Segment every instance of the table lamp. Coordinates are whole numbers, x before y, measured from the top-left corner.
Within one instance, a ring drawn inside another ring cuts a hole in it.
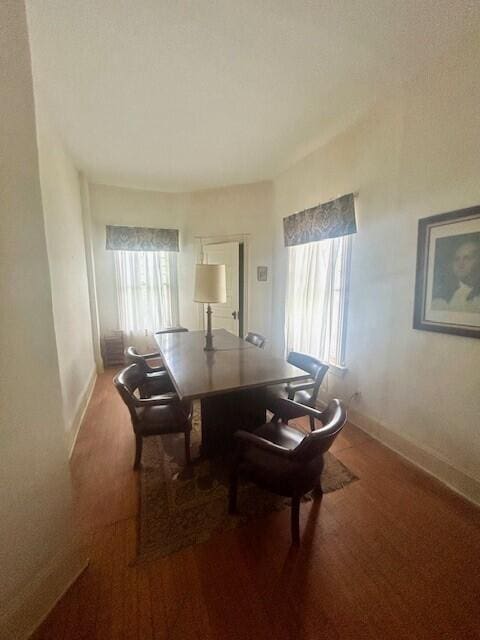
[[[206,343],[204,349],[206,351],[214,351],[211,321],[212,310],[210,304],[213,303],[226,303],[226,271],[224,263],[220,265],[212,264],[197,264],[195,274],[194,302],[207,304],[207,324]]]

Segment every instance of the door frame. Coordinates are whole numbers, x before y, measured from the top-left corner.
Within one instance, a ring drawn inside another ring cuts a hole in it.
[[[245,335],[248,330],[249,324],[249,297],[248,293],[249,287],[249,270],[250,242],[251,234],[228,234],[226,235],[195,236],[197,247],[197,259],[199,263],[203,263],[204,256],[203,251],[203,247],[208,245],[221,244],[231,242],[243,243],[243,331]],[[201,329],[205,329],[205,315],[203,312],[203,305],[198,305],[198,325]]]

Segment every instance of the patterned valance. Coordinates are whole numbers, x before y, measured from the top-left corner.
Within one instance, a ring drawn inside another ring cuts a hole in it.
[[[329,202],[307,209],[284,218],[284,232],[285,246],[293,246],[351,234],[357,232],[354,202],[354,194],[348,194]]]
[[[167,229],[138,227],[116,226],[106,225],[106,250],[113,250],[138,251],[179,251],[179,231],[176,229]]]

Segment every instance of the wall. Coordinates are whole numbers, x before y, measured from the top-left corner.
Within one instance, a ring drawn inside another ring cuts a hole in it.
[[[268,182],[194,192],[188,196],[190,214],[188,220],[195,235],[206,237],[219,237],[238,234],[246,236],[248,252],[247,264],[248,292],[248,316],[246,320],[245,332],[251,329],[268,337],[271,333],[272,243],[271,225],[272,201],[272,184]],[[257,282],[257,266],[268,266],[268,282]],[[193,297],[193,267],[195,260],[189,273],[190,291],[188,296]],[[270,348],[269,342],[266,348]]]
[[[96,371],[92,340],[92,326],[89,299],[79,175],[67,154],[61,141],[48,121],[40,96],[37,91],[36,96],[37,129],[41,186],[52,293],[55,330],[63,405],[63,414],[68,449],[72,447],[95,381]]]
[[[0,586],[0,638],[20,640],[27,636],[85,564],[85,557],[79,551],[70,526],[71,501],[67,451],[63,436],[62,404],[39,177],[30,58],[24,6],[16,0],[4,0],[0,5],[0,84],[3,90],[0,105],[0,197],[2,220],[0,239],[1,272],[0,287],[1,310],[0,339],[2,357],[0,449],[3,455],[0,470],[0,565],[3,571]]]
[[[344,378],[329,375],[329,394],[347,398],[357,390],[361,392],[361,401],[352,407],[351,416],[357,423],[461,491],[480,502],[480,340],[412,330],[418,218],[480,203],[480,86],[478,79],[480,44],[478,39],[471,39],[406,86],[386,103],[377,106],[366,118],[324,147],[293,166],[274,181],[274,207],[276,220],[273,309],[282,309],[285,292],[286,251],[282,246],[281,217],[344,193],[358,191],[356,202],[359,230],[353,241],[347,344],[347,373]],[[274,343],[280,351],[283,343],[283,315],[277,312],[274,317]]]
[[[248,328],[270,335],[271,307],[271,268],[269,282],[256,282],[256,265],[266,265],[271,267],[272,245],[270,225],[271,211],[271,183],[258,183],[251,185],[246,185],[196,192],[188,194],[176,194],[137,190],[90,184],[90,201],[93,226],[97,289],[101,332],[107,332],[117,326],[117,310],[113,253],[105,250],[105,225],[110,224],[149,226],[161,226],[179,228],[181,248],[178,261],[179,269],[180,323],[191,329],[199,328],[198,306],[193,301],[193,288],[194,266],[199,255],[200,245],[199,236],[225,237],[231,235],[246,235],[248,244],[249,306]]]

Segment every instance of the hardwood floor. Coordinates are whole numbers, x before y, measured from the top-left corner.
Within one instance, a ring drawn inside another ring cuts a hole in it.
[[[91,565],[67,593],[34,636],[35,640],[119,639],[238,640],[269,638],[281,640],[335,639],[456,640],[480,638],[480,511],[351,425],[347,426],[332,448],[333,453],[361,478],[347,487],[301,506],[302,547],[290,548],[289,510],[274,514],[163,559],[135,565],[135,553],[138,501],[138,477],[132,470],[134,442],[128,414],[113,388],[111,371],[100,376],[84,423],[81,429],[71,462],[77,522],[91,545]]]

